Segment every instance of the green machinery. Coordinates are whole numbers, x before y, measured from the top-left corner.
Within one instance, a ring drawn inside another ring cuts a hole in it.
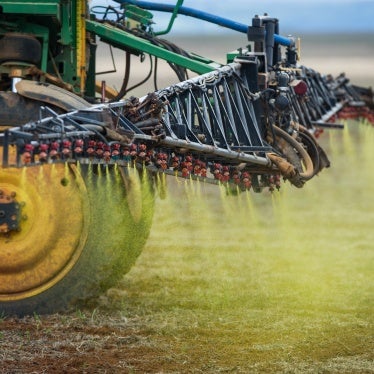
[[[314,135],[323,127],[341,127],[330,120],[340,114],[365,116],[372,120],[372,91],[368,89],[352,86],[343,75],[335,79],[298,64],[295,40],[279,36],[279,20],[268,16],[254,16],[251,25],[245,25],[184,7],[181,0],[174,6],[130,0],[118,0],[120,8],[89,9],[86,1],[70,0],[17,1],[0,1],[0,311],[8,314],[47,313],[88,302],[112,286],[133,265],[147,238],[151,225],[157,175],[163,173],[225,185],[232,192],[274,190],[285,180],[300,188],[330,163]],[[245,33],[248,41],[246,46],[228,55],[227,64],[223,65],[182,49],[159,36],[169,31],[177,14],[191,16]],[[176,83],[138,98],[129,96],[130,58],[132,54],[166,60],[176,75]],[[121,89],[117,92],[96,81],[96,49],[98,40],[126,51],[126,67]],[[172,13],[168,29],[157,34],[153,29],[152,10]]]
[[[95,84],[96,36],[106,43],[116,47],[136,53],[148,53],[202,74],[212,70],[206,59],[186,57],[155,45],[145,39],[128,32],[107,22],[99,22],[91,18],[85,1],[68,1],[49,0],[40,2],[32,1],[1,1],[1,12],[0,35],[3,36],[0,55],[4,91],[9,80],[20,78],[30,78],[48,82],[72,92],[82,97],[94,98],[96,89]],[[131,5],[127,11],[133,18],[138,20],[138,27],[142,28],[145,23],[149,22],[150,17],[149,13]]]

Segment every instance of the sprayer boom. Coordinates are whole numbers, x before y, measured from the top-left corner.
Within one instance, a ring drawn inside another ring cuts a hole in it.
[[[278,19],[266,15],[253,17],[251,27],[182,6],[182,0],[174,7],[145,1],[117,0],[123,7],[123,11],[116,11],[117,21],[107,18],[109,7],[101,18],[84,19],[85,31],[98,37],[104,42],[126,51],[127,63],[122,88],[108,101],[106,87],[101,87],[101,105],[96,97],[91,99],[92,105],[76,95],[70,95],[53,85],[28,80],[12,81],[19,95],[46,103],[40,109],[39,120],[6,130],[0,137],[3,148],[3,166],[20,166],[59,162],[126,165],[191,178],[201,178],[209,182],[232,185],[244,190],[251,188],[258,192],[264,187],[279,188],[281,177],[299,188],[331,163],[317,141],[318,135],[324,127],[340,128],[344,125],[334,122],[338,116],[360,116],[373,120],[372,106],[373,96],[371,89],[363,89],[350,85],[344,74],[338,77],[324,76],[314,70],[298,64],[298,52],[294,38],[280,36]],[[247,34],[249,45],[228,55],[228,65],[222,65],[193,55],[158,37],[152,28],[152,14],[144,9],[173,13],[169,29],[177,13],[184,14]],[[129,91],[127,85],[130,72],[130,55],[144,53],[166,60],[177,74],[180,82],[164,89],[159,89],[141,98],[125,96]],[[51,109],[50,104],[69,113],[58,114]],[[188,79],[187,70],[197,73],[196,77]],[[16,146],[15,156],[9,151],[11,146]],[[11,96],[8,106],[13,105]]]
[[[313,135],[321,126],[341,126],[327,122],[349,102],[355,101],[358,106],[363,105],[354,89],[340,79],[326,78],[308,68],[290,69],[280,66],[273,74],[274,80],[263,90],[253,91],[253,75],[257,73],[258,60],[255,56],[241,55],[232,63],[213,71],[157,91],[139,99],[134,97],[117,102],[101,104],[64,114],[58,115],[45,107],[41,108],[39,120],[22,126],[9,129],[3,135],[3,165],[17,167],[54,162],[87,163],[107,165],[115,164],[142,167],[154,171],[177,175],[188,178],[202,179],[212,183],[224,183],[245,190],[251,188],[258,192],[264,187],[279,188],[282,176],[298,188],[329,164],[329,160]],[[16,157],[11,159],[9,152],[11,144],[17,148]]]

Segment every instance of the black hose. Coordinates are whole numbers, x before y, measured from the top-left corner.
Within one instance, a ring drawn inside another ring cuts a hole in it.
[[[127,93],[140,86],[146,82],[151,77],[153,69],[153,62],[152,57],[153,56],[149,55],[150,59],[150,69],[147,75],[143,80],[136,84],[128,88],[126,93]]]
[[[111,24],[111,25],[127,32],[131,33],[136,36],[144,39],[150,42],[155,45],[160,46],[170,51],[181,55],[185,57],[191,57],[188,52],[187,52],[173,43],[167,40],[156,37],[141,30],[137,29],[128,29],[122,24],[118,22],[106,20],[105,19],[100,22]],[[130,89],[126,89],[130,73],[128,67],[130,64],[126,58],[126,68],[125,75],[122,86],[117,96],[110,101],[116,101],[120,99],[127,93],[131,90]],[[183,81],[188,79],[188,74],[186,69],[174,63],[168,62],[169,65],[175,73],[179,81]],[[156,82],[157,78],[157,73],[155,72],[154,81],[154,85],[156,89],[157,86]],[[157,57],[155,63],[155,69],[157,69]],[[133,89],[134,87],[130,88]]]
[[[130,62],[131,54],[127,51],[126,50],[126,55],[125,59],[126,59],[125,73],[120,91],[118,93],[115,97],[110,100],[110,102],[114,102],[119,100],[124,97],[127,92],[127,88],[130,76]]]

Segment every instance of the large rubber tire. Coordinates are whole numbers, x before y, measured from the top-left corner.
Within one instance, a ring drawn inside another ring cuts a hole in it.
[[[17,230],[4,230],[4,204],[0,223],[0,315],[19,315],[52,313],[93,303],[97,297],[116,284],[136,261],[148,237],[152,223],[154,199],[151,177],[132,168],[80,165],[58,163],[20,168],[3,168],[0,164],[0,203],[6,204],[6,198],[13,199],[22,209],[18,215],[28,219],[21,219]],[[30,101],[30,106],[14,105],[24,103],[24,99],[15,94],[8,93],[4,96],[6,105],[0,107],[0,132],[13,124],[8,122],[12,112],[21,112],[22,116],[17,116],[15,122],[35,119],[37,102]],[[16,159],[15,149],[10,148],[13,153],[10,157],[10,161]],[[3,148],[0,144],[0,163],[2,159]]]
[[[132,266],[141,252],[150,230],[153,213],[153,193],[148,178],[141,182],[135,169],[121,171],[117,168],[81,166],[57,164],[21,169],[0,169],[0,190],[16,192],[16,198],[23,204],[22,215],[28,216],[18,232],[11,232],[6,235],[0,234],[0,315],[18,315],[51,313],[89,304],[98,296],[114,285]]]

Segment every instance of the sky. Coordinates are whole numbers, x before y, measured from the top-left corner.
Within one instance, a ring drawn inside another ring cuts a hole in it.
[[[193,8],[248,25],[251,24],[253,16],[267,13],[271,16],[279,19],[280,25],[280,34],[285,35],[300,33],[321,33],[332,32],[341,33],[369,32],[374,33],[374,0],[229,0],[184,0],[183,6]],[[215,25],[211,25],[187,16],[179,15],[176,20],[172,32],[181,34],[186,33],[192,34],[207,33],[226,33],[230,31]],[[166,29],[170,16],[168,13],[154,12],[154,30],[157,31]],[[120,6],[117,2],[110,0],[91,0],[91,7],[97,5],[104,5]],[[157,0],[151,0],[156,3],[176,4],[176,0],[161,1]]]

